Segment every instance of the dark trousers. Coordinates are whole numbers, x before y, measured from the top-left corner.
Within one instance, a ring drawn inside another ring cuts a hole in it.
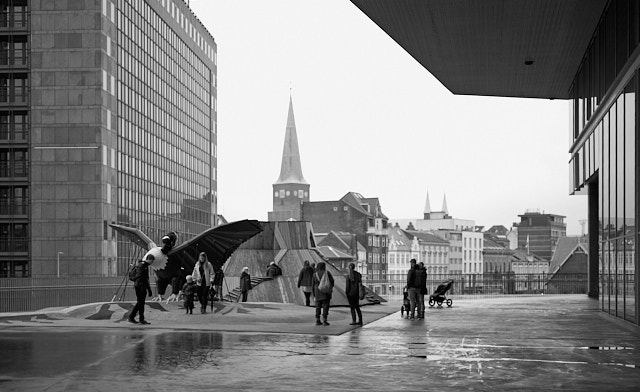
[[[198,298],[202,309],[206,308],[208,299],[209,287],[205,285],[200,285],[202,286],[198,286]]]
[[[188,311],[192,311],[194,307],[194,296],[192,293],[191,295],[185,296],[184,306],[187,310]]]
[[[362,314],[360,308],[359,301],[359,297],[347,297],[349,304],[351,312],[353,322],[356,322],[356,315],[357,313],[359,323],[360,322],[362,322]]]
[[[310,306],[310,302],[311,292],[304,292],[305,298],[305,302],[306,306]]]
[[[244,302],[247,302],[248,292],[249,291],[243,291],[242,294],[242,300],[240,301]]]
[[[327,299],[321,300],[316,299],[316,319],[320,319],[321,312],[324,319],[325,320],[327,319],[329,310],[330,300],[331,299]]]
[[[136,295],[136,304],[133,309],[129,317],[130,320],[133,320],[139,313],[139,320],[140,322],[144,321],[144,307],[147,294],[146,288],[142,287],[134,287]]]

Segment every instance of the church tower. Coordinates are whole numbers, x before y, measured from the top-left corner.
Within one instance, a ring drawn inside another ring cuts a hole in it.
[[[302,203],[309,200],[309,192],[310,186],[303,177],[295,123],[291,96],[290,98],[282,159],[280,175],[278,179],[273,185],[273,211],[268,213],[268,221],[300,220]]]

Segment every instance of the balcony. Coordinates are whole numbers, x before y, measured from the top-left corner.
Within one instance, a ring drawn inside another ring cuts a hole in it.
[[[28,175],[29,164],[26,162],[0,162],[0,179],[5,179],[22,178],[26,179]]]

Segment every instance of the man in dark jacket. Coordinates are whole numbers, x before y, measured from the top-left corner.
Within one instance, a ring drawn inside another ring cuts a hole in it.
[[[418,301],[417,305],[418,309],[418,313],[417,318],[422,320],[425,316],[425,306],[424,297],[427,291],[426,287],[427,275],[426,268],[423,262],[418,263],[417,275],[416,275],[418,282],[419,289],[418,296]]]
[[[415,319],[415,310],[418,305],[420,288],[420,283],[418,275],[418,269],[415,259],[410,259],[410,268],[407,274],[407,284],[408,294],[410,302],[410,319]]]
[[[136,274],[134,282],[134,288],[136,295],[136,304],[128,318],[128,322],[136,324],[139,323],[135,319],[136,315],[139,314],[139,322],[142,325],[151,324],[145,320],[144,313],[144,307],[147,294],[152,297],[152,293],[149,281],[149,271],[148,266],[154,262],[155,258],[152,254],[148,254],[145,260],[140,260],[136,266]]]

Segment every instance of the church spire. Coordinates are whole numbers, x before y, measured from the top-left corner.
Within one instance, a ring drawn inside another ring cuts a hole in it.
[[[446,199],[446,192],[444,195],[443,201],[442,210],[445,214],[445,215],[449,215],[448,210]]]
[[[291,95],[290,98],[288,114],[286,129],[280,176],[274,185],[279,184],[289,184],[293,183],[300,184],[308,184],[304,178],[302,173],[300,156],[294,116]]]
[[[426,196],[426,201],[425,205],[424,214],[430,214],[431,212],[431,210],[429,196],[428,190]]]

